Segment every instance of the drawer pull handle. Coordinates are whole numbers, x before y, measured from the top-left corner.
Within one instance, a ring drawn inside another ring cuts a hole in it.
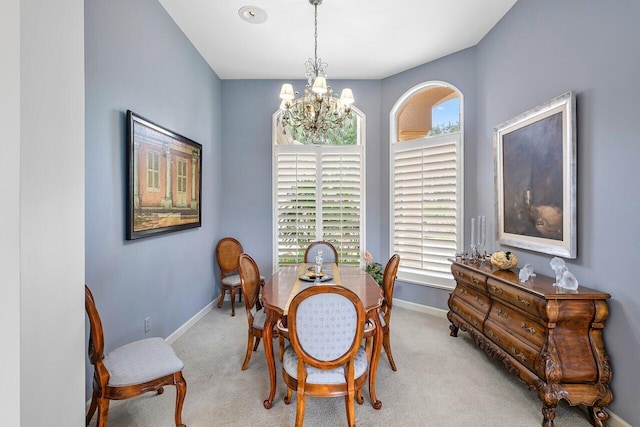
[[[476,296],[475,298],[478,303],[481,307],[483,307],[485,303],[484,299],[483,301],[479,296]]]
[[[456,275],[459,277],[463,277],[465,275],[460,271],[456,271]]]
[[[517,350],[516,348],[512,346],[511,348],[512,352],[516,358],[518,358],[523,364],[526,360],[526,357],[522,352]]]
[[[473,325],[477,328],[478,328],[478,324],[477,320],[470,317],[470,320]]]
[[[459,293],[463,295],[467,295],[468,294],[466,290],[462,288],[459,288]]]
[[[496,311],[496,312],[498,315],[498,316],[503,318],[506,319],[509,317],[509,313],[505,311],[501,310],[503,309],[498,308]]]
[[[525,322],[521,322],[521,328],[527,331],[532,335],[533,335],[537,332],[536,331],[534,327],[527,327]]]
[[[488,333],[488,334],[492,340],[493,340],[500,345],[501,341],[496,335],[493,331],[490,330]]]
[[[529,307],[530,303],[526,298],[520,298],[520,296],[518,295],[515,296],[516,301],[522,304],[527,307]]]
[[[497,294],[502,294],[503,292],[504,291],[500,288],[494,285],[493,285],[489,287],[491,288],[490,289]]]
[[[479,279],[475,278],[477,277],[472,277],[472,280],[474,284],[479,285],[479,281],[480,283]]]

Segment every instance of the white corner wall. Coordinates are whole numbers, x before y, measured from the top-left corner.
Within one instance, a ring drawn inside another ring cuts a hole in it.
[[[12,83],[19,88],[19,103],[13,103],[19,117],[10,128],[20,136],[8,143],[19,147],[19,153],[10,153],[14,162],[9,171],[14,173],[12,180],[19,176],[19,217],[12,217],[11,228],[19,230],[19,247],[14,246],[14,257],[19,255],[19,322],[13,321],[10,334],[20,333],[19,392],[11,397],[14,406],[10,410],[10,419],[19,417],[19,424],[11,422],[5,425],[40,426],[84,426],[84,384],[85,324],[83,300],[84,266],[84,0],[24,0],[20,2],[11,0],[11,4],[19,3],[19,82],[13,77]],[[9,289],[17,290],[15,276]],[[16,26],[15,13],[10,26]],[[12,51],[16,48],[14,35]],[[16,349],[15,340],[10,347]],[[2,178],[8,173],[3,169]]]
[[[8,0],[0,2],[0,50],[2,57],[0,64],[0,128],[3,132],[3,141],[0,145],[0,219],[0,268],[2,280],[0,287],[0,337],[2,337],[2,363],[0,363],[0,377],[2,381],[0,392],[0,414],[7,425],[20,426],[20,309],[20,282],[19,251],[20,195],[19,191],[20,119],[19,107],[20,99],[20,0]]]

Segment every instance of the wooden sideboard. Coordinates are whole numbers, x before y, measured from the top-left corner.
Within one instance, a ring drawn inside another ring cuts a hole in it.
[[[575,291],[554,287],[552,278],[539,274],[520,284],[517,273],[494,269],[488,262],[454,261],[451,269],[457,284],[448,301],[451,336],[456,337],[459,329],[468,332],[481,349],[494,358],[503,362],[508,370],[535,391],[543,402],[543,426],[553,427],[557,403],[563,398],[571,405],[586,404],[593,424],[600,427],[605,426],[608,415],[604,408],[610,404],[613,398],[609,385],[612,376],[609,358],[605,350],[602,334],[608,314],[607,300],[611,295],[581,286]]]

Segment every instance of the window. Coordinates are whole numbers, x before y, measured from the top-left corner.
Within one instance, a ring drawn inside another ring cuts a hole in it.
[[[305,145],[295,139],[299,135],[294,129],[283,135],[278,126],[277,114],[274,118],[274,160],[273,164],[274,224],[274,263],[277,267],[303,262],[306,248],[312,241],[323,240],[331,242],[337,249],[340,263],[360,265],[364,248],[364,237],[361,232],[364,228],[364,116],[353,107],[354,117],[353,132],[348,132],[342,139],[332,138],[329,145]]]
[[[399,99],[391,113],[390,182],[390,252],[399,254],[401,258],[398,276],[401,280],[437,287],[452,288],[455,282],[451,276],[449,259],[455,257],[455,253],[462,248],[463,195],[462,190],[463,161],[462,116],[462,95],[455,87],[442,82],[428,82],[412,88]]]
[[[147,191],[153,191],[158,192],[160,189],[160,154],[155,151],[147,151]]]

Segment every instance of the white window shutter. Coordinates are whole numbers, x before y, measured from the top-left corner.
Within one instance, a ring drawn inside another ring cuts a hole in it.
[[[401,259],[401,270],[409,275],[423,276],[419,281],[427,281],[436,285],[447,286],[454,282],[451,276],[449,258],[454,258],[458,242],[459,203],[457,191],[459,178],[458,161],[459,133],[433,138],[425,138],[414,143],[396,143],[393,150],[392,203],[392,252],[399,254]]]

